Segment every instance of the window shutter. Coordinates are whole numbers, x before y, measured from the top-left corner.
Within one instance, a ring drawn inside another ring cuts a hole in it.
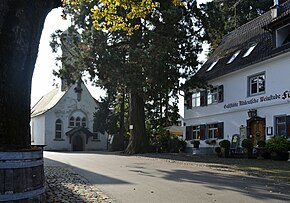
[[[287,136],[289,139],[290,137],[290,116],[286,116],[286,124],[287,130],[286,128]]]
[[[192,135],[193,127],[191,126],[186,126],[186,136],[185,140],[191,140],[192,139]]]
[[[200,140],[205,140],[206,138],[205,133],[206,135],[206,125],[200,125]]]
[[[224,89],[223,85],[219,85],[221,86],[218,86],[218,103],[220,103],[224,101]]]
[[[192,109],[192,93],[190,92],[189,91],[186,95],[186,99],[185,97],[186,103],[186,108],[188,109]]]
[[[207,104],[207,91],[201,91],[200,94],[200,98],[201,106],[206,106]]]
[[[220,123],[218,123],[218,139],[224,139],[224,123],[222,122]]]

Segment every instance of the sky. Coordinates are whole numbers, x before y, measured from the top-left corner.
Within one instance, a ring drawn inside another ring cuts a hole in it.
[[[33,107],[34,105],[41,97],[55,88],[53,85],[55,83],[60,85],[60,79],[52,75],[53,70],[57,69],[57,66],[55,64],[55,59],[57,55],[53,53],[49,44],[51,40],[50,36],[56,29],[65,30],[70,24],[69,20],[63,20],[61,17],[61,8],[58,8],[51,11],[48,15],[45,21],[44,27],[41,38],[39,48],[37,60],[36,62],[32,80],[31,99],[31,106]],[[91,85],[92,84],[86,84],[89,90],[93,97],[97,99],[101,96],[105,95],[104,91],[98,88]]]
[[[38,55],[36,63],[32,80],[31,99],[31,107],[33,107],[39,100],[43,96],[55,88],[52,84],[60,84],[60,79],[52,75],[53,69],[57,69],[55,62],[56,54],[52,53],[49,43],[51,41],[50,37],[53,32],[58,29],[65,30],[70,24],[69,20],[63,20],[61,17],[61,8],[58,8],[51,11],[48,15],[45,22],[40,42]],[[105,92],[99,88],[92,85],[92,84],[88,83],[87,86],[90,92],[94,98],[99,99],[100,97],[105,95]],[[180,97],[179,108],[179,112],[182,117],[183,115],[184,101],[183,97]],[[199,3],[205,2],[209,0],[197,0],[198,4]]]

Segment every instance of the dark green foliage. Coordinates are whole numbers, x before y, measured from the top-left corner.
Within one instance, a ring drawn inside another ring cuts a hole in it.
[[[118,133],[117,122],[117,118],[114,109],[110,108],[110,102],[108,98],[108,97],[104,98],[101,98],[101,101],[97,101],[98,107],[98,108],[94,114],[94,132],[99,132],[104,133],[106,132],[113,135]]]
[[[150,144],[153,152],[168,152],[177,153],[185,150],[186,143],[185,141],[178,138],[177,136],[173,135],[170,134],[169,131],[163,128],[159,128],[155,133],[150,139]]]
[[[267,139],[266,147],[270,152],[274,152],[278,153],[287,152],[289,149],[289,143],[286,138],[285,138],[278,136],[274,136],[274,137],[268,140]]]
[[[241,144],[243,148],[248,149],[248,150],[253,148],[253,141],[250,139],[245,139],[241,142],[243,143]]]
[[[228,140],[223,140],[219,142],[220,147],[227,149],[231,148],[230,147],[230,141]]]
[[[219,154],[222,152],[221,147],[215,147],[215,151],[218,155]]]
[[[257,143],[258,147],[265,147],[266,145],[266,141],[262,140],[259,140]]]
[[[130,132],[133,143],[129,143],[130,149],[127,153],[138,153],[141,149],[135,145],[143,145],[147,141],[147,136],[145,130],[145,121],[149,131],[157,128],[161,126],[165,127],[174,124],[179,117],[177,104],[178,104],[179,79],[193,73],[198,65],[197,58],[197,54],[201,51],[200,22],[193,17],[200,15],[200,11],[196,8],[196,1],[186,1],[187,8],[174,6],[168,1],[163,1],[153,14],[140,22],[142,25],[140,30],[136,31],[133,36],[128,36],[123,32],[107,33],[95,30],[92,26],[89,11],[95,3],[82,5],[78,13],[72,12],[73,26],[64,33],[55,33],[53,40],[51,44],[54,51],[61,47],[66,54],[59,58],[62,63],[62,68],[55,72],[56,75],[65,79],[70,83],[77,79],[83,74],[88,73],[96,84],[118,95],[121,94],[130,95],[129,100],[129,124],[134,124],[134,129]],[[66,8],[68,13],[70,8]],[[143,112],[145,108],[145,115]]]
[[[201,8],[204,13],[202,20],[204,30],[205,38],[211,46],[212,49],[214,49],[221,43],[222,37],[231,31],[240,26],[255,18],[265,12],[268,11],[273,4],[273,0],[258,0],[260,1],[246,0],[241,1],[233,0],[214,0],[201,5]]]
[[[190,143],[193,144],[194,149],[195,148],[199,148],[200,142],[199,140],[191,140]]]

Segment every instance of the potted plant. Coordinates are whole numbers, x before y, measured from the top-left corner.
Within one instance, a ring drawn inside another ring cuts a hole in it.
[[[228,158],[229,157],[230,147],[230,141],[228,140],[223,140],[219,142],[220,147],[225,150],[224,151],[225,158]]]
[[[287,153],[289,149],[289,145],[287,139],[280,136],[274,136],[274,137],[268,140],[266,144],[266,148],[270,151],[271,154],[271,158],[278,160],[287,160],[288,158],[288,153]]]
[[[193,144],[193,148],[199,148],[200,142],[199,140],[191,140],[190,143]]]
[[[249,159],[250,158],[252,157],[253,146],[253,142],[252,140],[247,138],[248,139],[245,139],[243,140],[241,145],[243,145],[241,146],[245,149],[245,153]]]
[[[259,140],[257,143],[257,147],[254,148],[257,150],[257,159],[261,159],[265,158],[263,156],[266,151],[265,152],[266,148],[266,142],[263,140]]]
[[[215,149],[215,153],[216,152],[218,157],[222,157],[222,152],[221,147],[216,147]]]

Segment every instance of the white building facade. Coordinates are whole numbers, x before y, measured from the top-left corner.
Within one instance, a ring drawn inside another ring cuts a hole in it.
[[[96,132],[96,127],[97,123],[94,123],[94,114],[97,110],[97,104],[95,100],[91,95],[84,83],[81,81],[65,89],[61,87],[53,90],[41,98],[31,110],[31,129],[32,145],[40,145],[45,146],[44,150],[78,151],[107,150],[107,135]]]
[[[266,140],[276,135],[281,135],[290,138],[290,42],[290,19],[289,15],[290,1],[284,3],[273,7],[270,11],[242,26],[225,36],[220,45],[209,58],[196,75],[187,82],[185,86],[186,99],[185,100],[184,123],[186,127],[184,134],[184,139],[188,141],[187,147],[192,149],[191,140],[200,140],[200,148],[208,149],[223,139],[232,140],[233,135],[239,135],[240,141],[246,138],[252,139],[255,145],[260,140]],[[199,77],[204,78],[211,86],[207,88],[201,88],[194,87],[192,81]]]

